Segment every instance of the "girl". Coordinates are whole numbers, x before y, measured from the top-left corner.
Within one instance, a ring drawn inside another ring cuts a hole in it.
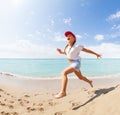
[[[68,31],[64,33],[66,34],[65,35],[67,39],[67,43],[68,42],[66,46],[65,47],[64,51],[60,50],[62,49],[57,48],[57,51],[61,54],[65,54],[67,56],[69,63],[70,61],[70,66],[69,66],[65,69],[63,70],[62,75],[62,82],[61,89],[60,94],[59,92],[56,96],[55,94],[55,98],[61,98],[65,96],[66,96],[66,92],[67,82],[68,80],[67,75],[73,72],[74,72],[79,79],[84,81],[88,83],[92,88],[93,86],[92,81],[88,79],[84,76],[82,74],[80,70],[80,59],[79,55],[81,51],[87,52],[88,53],[93,54],[97,56],[97,58],[101,57],[101,55],[90,50],[85,48],[82,46],[76,43],[76,37],[72,32]]]

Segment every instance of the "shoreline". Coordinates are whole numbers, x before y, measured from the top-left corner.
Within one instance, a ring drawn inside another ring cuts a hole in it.
[[[0,76],[10,77],[14,77],[24,79],[31,79],[35,80],[33,79],[43,80],[56,79],[61,79],[61,75],[59,75],[59,77],[54,76],[50,76],[49,75],[45,76],[34,76],[24,75],[14,74],[7,72],[0,72]],[[115,77],[115,78],[119,76],[120,76],[120,73],[114,73],[116,74],[112,74],[98,75],[83,75],[86,76],[88,78],[92,79],[92,78],[96,79],[107,78]],[[67,78],[71,79],[75,79],[76,77],[77,76],[73,73],[67,76],[69,77]],[[46,77],[48,76],[49,76],[50,77]]]
[[[25,90],[29,90],[44,91],[59,91],[61,86],[61,78],[33,78],[20,76],[8,74],[0,74],[0,84],[9,86],[14,87],[21,88]],[[118,73],[117,75],[113,75],[102,77],[89,77],[87,78],[93,81],[93,86],[96,87],[108,86],[118,84],[120,83],[120,76]],[[80,80],[76,77],[69,78],[68,76],[68,86],[67,88],[68,90],[73,89],[85,87],[86,88],[90,88],[89,84],[85,83],[85,82]]]

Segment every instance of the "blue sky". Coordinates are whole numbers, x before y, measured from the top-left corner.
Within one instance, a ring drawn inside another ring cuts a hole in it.
[[[106,0],[0,0],[0,54],[0,58],[8,57],[13,58],[22,58],[20,57],[27,58],[56,58],[65,57],[59,55],[56,50],[57,47],[64,49],[64,45],[66,44],[66,40],[64,34],[65,31],[69,30],[75,33],[77,37],[77,42],[81,44],[85,47],[95,51],[102,54],[104,58],[110,57],[108,58],[120,57],[120,6],[119,8],[120,1]],[[89,54],[81,53],[82,57],[92,57]]]

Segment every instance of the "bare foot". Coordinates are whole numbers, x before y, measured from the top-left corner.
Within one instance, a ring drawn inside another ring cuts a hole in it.
[[[62,98],[62,97],[66,96],[66,93],[61,93],[61,92],[53,97],[57,98],[56,99]]]
[[[92,79],[89,83],[92,88],[93,86],[92,81],[93,83]]]

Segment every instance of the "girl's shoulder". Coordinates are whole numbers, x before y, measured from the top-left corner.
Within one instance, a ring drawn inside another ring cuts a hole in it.
[[[83,45],[76,43],[73,45],[76,47],[85,47]]]
[[[85,47],[83,45],[79,44],[75,44],[74,47],[76,50],[80,51]]]

